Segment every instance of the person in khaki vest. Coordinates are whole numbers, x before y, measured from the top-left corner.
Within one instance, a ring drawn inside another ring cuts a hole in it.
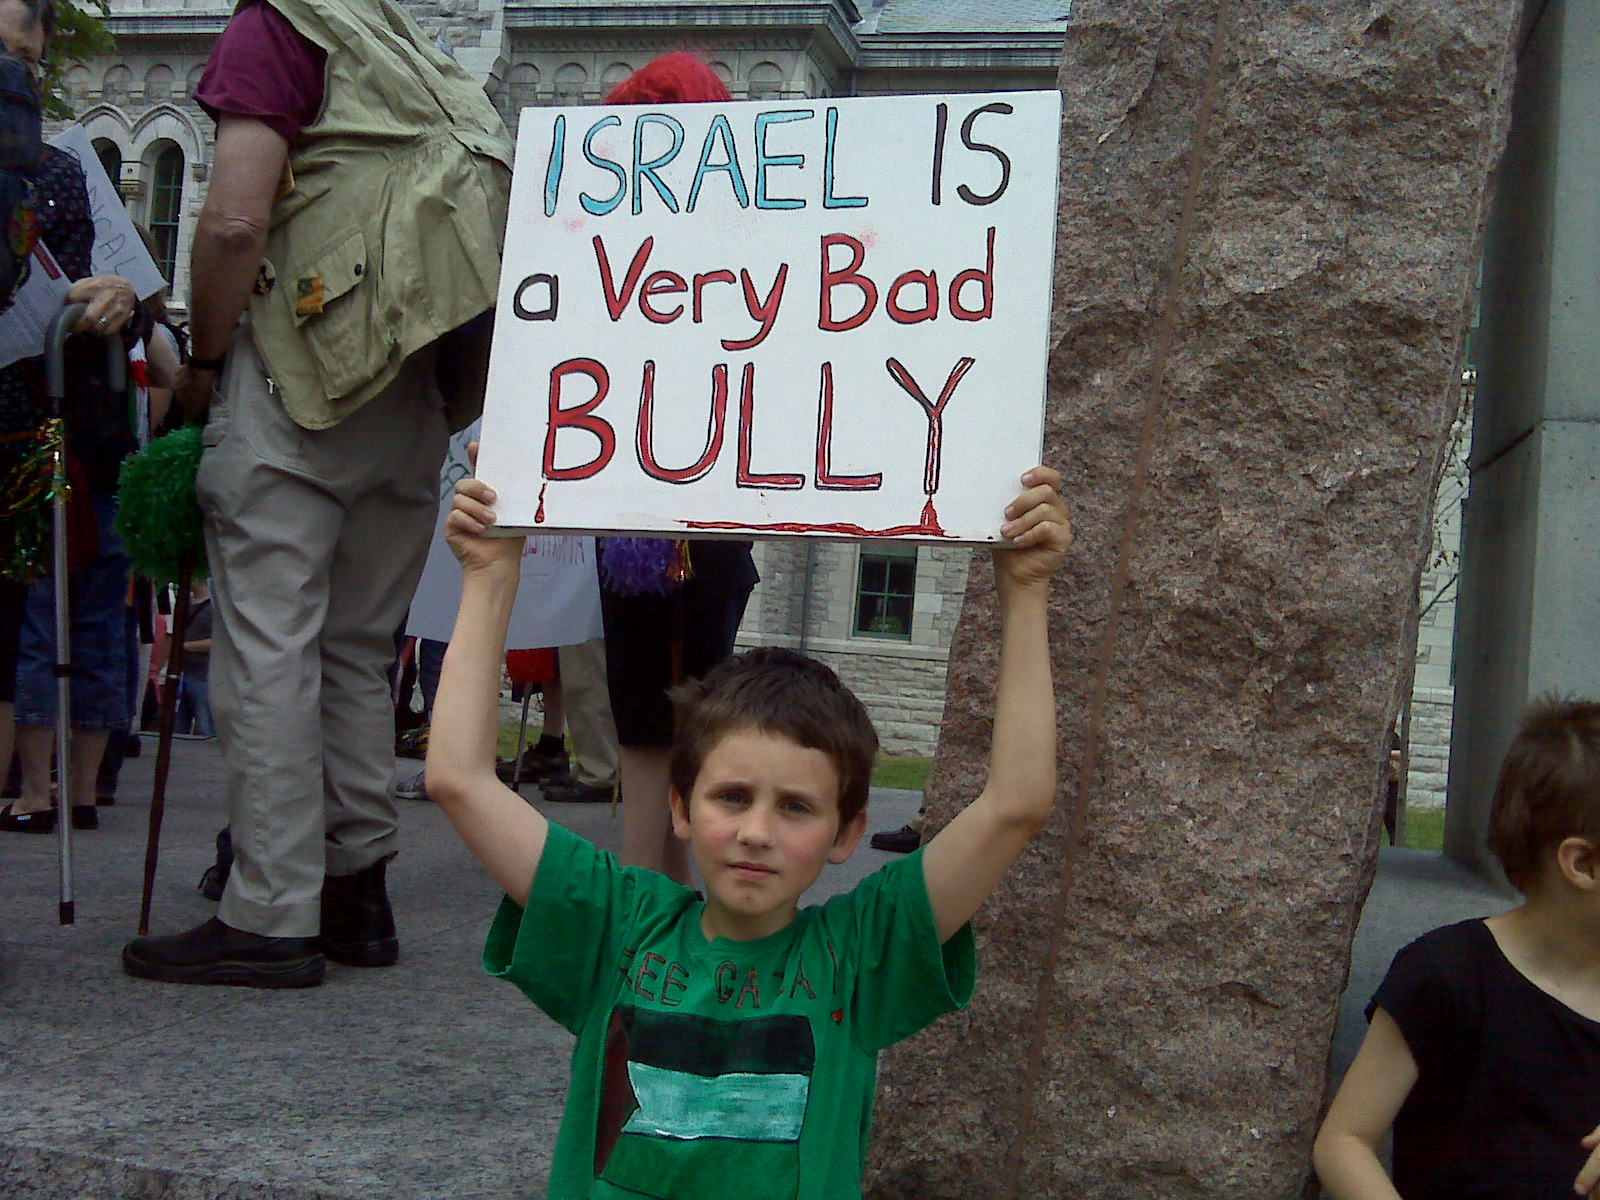
[[[494,302],[509,190],[511,145],[486,94],[389,0],[242,0],[211,56],[196,97],[218,122],[210,188],[195,234],[192,264],[192,356],[177,394],[191,418],[209,413],[197,486],[214,586],[212,702],[226,766],[235,864],[215,918],[183,934],[135,939],[122,952],[128,973],[167,982],[289,987],[321,983],[328,960],[363,968],[395,962],[399,948],[385,887],[385,866],[396,850],[392,726],[385,670],[432,537],[446,437],[477,414],[487,359],[487,315]]]

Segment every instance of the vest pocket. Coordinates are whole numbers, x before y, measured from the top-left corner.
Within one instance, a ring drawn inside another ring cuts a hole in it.
[[[365,241],[361,231],[351,231],[333,240],[280,280],[295,325],[317,370],[327,397],[333,401],[347,396],[378,375],[390,357],[393,342],[387,324],[380,326],[381,307],[377,301],[378,282],[369,261]]]

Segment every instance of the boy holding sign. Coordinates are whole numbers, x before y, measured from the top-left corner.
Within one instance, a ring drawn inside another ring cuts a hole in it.
[[[833,1200],[860,1195],[879,1051],[969,1001],[976,971],[970,920],[1049,813],[1055,789],[1055,725],[1047,631],[1048,585],[1073,539],[1054,470],[1030,469],[1000,531],[1013,548],[994,551],[1001,612],[1002,646],[989,779],[983,793],[922,849],[819,907],[797,907],[826,862],[845,862],[861,838],[876,737],[863,706],[825,666],[790,651],[758,650],[729,661],[677,692],[681,718],[672,752],[672,820],[703,876],[707,899],[653,871],[620,867],[611,855],[547,820],[495,777],[499,669],[519,572],[523,539],[481,536],[495,521],[495,493],[479,480],[463,479],[445,531],[466,572],[460,612],[441,678],[427,766],[427,788],[506,896],[488,938],[483,961],[576,1035],[568,1100],[548,1185],[551,1200],[644,1196],[692,1200],[736,1187],[743,1200]]]

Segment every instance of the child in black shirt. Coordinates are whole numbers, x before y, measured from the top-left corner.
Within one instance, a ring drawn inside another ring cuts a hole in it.
[[[1400,951],[1367,1011],[1370,1028],[1321,1129],[1314,1152],[1315,1167],[1332,1200],[1543,1200],[1576,1195],[1600,1200],[1600,704],[1582,701],[1539,704],[1528,712],[1504,762],[1490,818],[1490,844],[1525,903],[1509,913],[1434,930]],[[1392,1124],[1394,1135],[1392,1183],[1377,1158],[1377,1146]]]

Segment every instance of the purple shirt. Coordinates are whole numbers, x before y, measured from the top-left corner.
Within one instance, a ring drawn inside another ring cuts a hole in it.
[[[237,10],[216,42],[196,91],[197,102],[214,120],[225,114],[259,119],[292,144],[303,128],[315,121],[323,102],[326,52],[299,33],[285,17],[264,0],[259,0]]]

